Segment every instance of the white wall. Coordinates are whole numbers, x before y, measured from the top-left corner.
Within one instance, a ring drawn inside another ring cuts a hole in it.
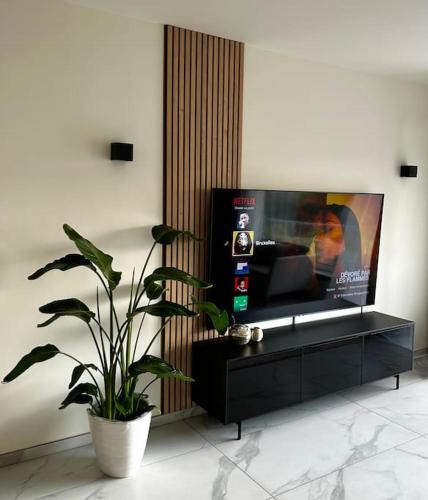
[[[129,284],[132,267],[139,264],[150,244],[149,227],[162,219],[162,117],[163,27],[66,4],[56,0],[0,0],[0,225],[0,290],[1,324],[0,376],[4,376],[24,352],[49,341],[89,362],[95,354],[83,325],[67,318],[45,329],[35,329],[41,317],[36,308],[52,299],[77,296],[93,307],[94,280],[87,271],[53,272],[32,283],[25,279],[34,269],[74,249],[60,229],[63,221],[71,224],[115,257],[115,268],[124,272],[124,282]],[[243,181],[244,187],[357,191],[380,191],[386,194],[379,276],[377,309],[417,320],[417,347],[427,346],[427,224],[428,94],[425,88],[304,62],[246,47],[244,92]],[[0,387],[0,454],[88,431],[83,407],[72,406],[61,412],[56,409],[66,392],[71,365],[68,360],[56,358],[36,367],[12,383]],[[135,146],[135,161],[128,166],[108,161],[108,142],[115,140],[131,141]],[[419,179],[399,179],[396,168],[402,161],[420,165]],[[156,402],[159,398],[159,386],[151,392]]]
[[[254,188],[351,192],[385,192],[385,199],[376,303],[376,310],[416,321],[416,348],[426,347],[428,342],[428,264],[428,180],[427,176],[428,154],[428,89],[420,85],[404,83],[318,64],[293,59],[247,46],[245,52],[243,123],[243,187]],[[403,163],[419,165],[418,179],[401,179],[397,167]]]
[[[70,5],[57,0],[0,0],[0,225],[0,290],[1,324],[0,377],[4,376],[25,352],[50,342],[87,362],[94,360],[95,353],[87,330],[79,320],[63,319],[44,329],[35,328],[42,316],[37,310],[40,305],[57,298],[78,297],[92,307],[96,281],[87,270],[54,271],[35,281],[26,281],[29,274],[51,260],[75,249],[60,228],[64,222],[71,224],[101,248],[114,256],[114,268],[123,271],[123,282],[129,284],[133,265],[140,266],[151,242],[149,227],[162,221],[162,161],[163,27]],[[88,431],[84,407],[73,405],[63,411],[56,410],[67,391],[72,361],[57,357],[47,362],[36,366],[12,383],[0,386],[0,453],[83,433]],[[109,161],[109,145],[111,141],[134,142],[135,161],[129,165]],[[159,386],[152,391],[155,400],[159,400]],[[154,331],[152,322],[145,336]],[[160,263],[159,253],[152,264]]]

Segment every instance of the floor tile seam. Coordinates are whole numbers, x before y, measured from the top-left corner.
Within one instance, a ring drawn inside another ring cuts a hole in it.
[[[112,482],[112,478],[111,478],[106,475],[101,475],[101,476],[92,480],[86,481],[76,485],[57,490],[52,490],[48,491],[44,494],[34,499],[37,500],[42,499],[55,495],[60,494],[80,488],[89,486],[98,482],[100,483],[100,487],[104,487],[108,483]],[[209,449],[210,448],[216,449],[218,451],[228,459],[235,467],[239,468],[230,458],[226,456],[216,447],[210,443],[206,441],[200,448],[192,450],[155,461],[148,464],[141,465],[140,469],[144,469],[150,466],[159,464],[159,463],[163,462],[195,453],[205,448]],[[261,487],[268,495],[272,494]],[[258,483],[251,478],[252,482],[253,482],[259,486]]]
[[[421,435],[412,431],[409,431],[417,434],[410,439],[401,442],[393,446],[387,448],[371,455],[351,463],[343,467],[339,467],[327,473],[310,480],[302,484],[284,492],[284,494],[314,481],[320,479],[340,470],[345,469],[356,464],[361,463],[371,458],[382,454],[409,443],[412,441],[425,437],[424,435]],[[251,477],[247,472],[240,467],[237,463],[230,459],[231,461],[245,473]],[[403,427],[407,432],[409,429]],[[274,496],[274,492],[270,493]],[[223,451],[219,450],[221,453]],[[214,446],[218,449],[214,444]],[[428,434],[427,437],[428,440]]]
[[[201,446],[185,452],[176,454],[163,458],[156,460],[146,464],[142,464],[141,467],[142,468],[175,458],[186,455],[190,453],[199,451],[206,447],[213,447],[213,445],[201,435],[197,433],[203,440],[204,442]],[[22,464],[38,460],[46,459],[63,453],[72,452],[81,448],[86,447],[90,447],[94,449],[93,443],[74,448],[70,450],[65,450],[56,452],[32,459],[19,462],[7,466],[1,467],[2,470],[9,467],[11,468],[20,466]],[[96,455],[91,459],[91,465],[96,465]],[[103,479],[108,476],[102,476],[101,478],[95,479],[98,480]],[[191,430],[195,430],[191,428]]]
[[[269,496],[266,498],[272,498],[273,495],[271,491],[268,490],[263,486],[254,478],[244,469],[237,463],[235,462],[218,448],[214,445],[213,445],[219,452],[247,477],[262,490]]]
[[[200,435],[209,446],[204,445],[197,449],[192,450],[162,459],[144,465],[140,468],[143,468],[169,460],[197,452],[206,447],[211,447],[215,449],[241,471],[253,482],[269,495],[272,497],[272,493],[267,490],[261,485],[246,471],[220,450],[217,446],[206,439],[196,430],[194,431]],[[368,459],[381,454],[408,443],[421,437],[428,438],[424,435],[418,435],[409,440],[370,456],[341,468],[335,469],[325,474],[311,480],[287,491],[288,492],[322,478],[337,471],[358,463],[362,462]],[[47,492],[47,496],[54,493],[60,493],[80,487],[89,485],[98,481],[104,481],[109,479],[105,476],[93,480],[77,486],[53,492],[54,491]],[[273,496],[274,500],[277,497]]]
[[[267,490],[261,485],[243,469],[229,457],[220,449],[213,443],[212,442],[207,440],[209,444],[213,447],[223,456],[230,462],[238,469],[242,472],[255,484],[265,492],[266,492],[268,496],[267,499],[272,498],[272,494],[271,492]],[[196,429],[194,429],[195,431],[203,437],[201,433]]]
[[[62,488],[64,489],[50,491],[40,496],[34,497],[34,500],[39,500],[51,497],[53,495],[63,494],[64,493],[68,491],[74,490],[78,488],[85,487],[89,486],[89,485],[97,483],[98,481],[102,482],[108,480],[108,476],[103,475],[102,476],[93,480],[80,484],[72,486],[68,488]],[[15,500],[20,498],[19,497],[15,497]]]
[[[24,459],[7,465],[0,465],[0,470],[2,471],[6,469],[30,462],[46,459],[48,457],[53,457],[53,456],[65,453],[72,453],[76,450],[81,449],[79,448],[89,447],[89,446],[93,448],[93,443],[91,442],[67,449],[55,451],[38,456],[31,458]],[[44,445],[39,445],[42,446]],[[9,452],[12,453],[14,452]]]
[[[181,421],[189,428],[189,429],[198,434],[198,436],[202,438],[204,440],[210,443],[211,444],[209,440],[203,435],[187,421],[190,419],[185,419]],[[191,418],[193,418],[192,416]]]
[[[355,402],[343,398],[344,400],[343,404],[338,405],[323,409],[317,410],[312,411],[311,414],[305,415],[298,415],[288,420],[269,425],[269,426],[256,429],[250,432],[245,432],[243,429],[242,436],[243,437],[249,436],[257,432],[263,431],[285,425],[289,423],[294,422],[297,420],[301,421],[302,420],[313,417],[315,413],[316,415],[327,412],[336,410],[351,404]],[[214,442],[207,437],[203,436],[196,428],[191,426],[191,424],[188,424],[191,429],[197,432],[205,439],[210,443],[214,445]],[[289,408],[295,407],[298,408],[299,404],[288,407]],[[287,409],[287,407],[284,408]]]
[[[376,415],[386,420],[391,423],[396,425],[409,432],[411,432],[415,435],[410,439],[406,440],[396,445],[383,450],[357,461],[347,465],[344,467],[340,467],[316,478],[315,478],[287,491],[291,491],[295,489],[327,476],[337,471],[365,461],[373,457],[377,456],[415,440],[424,437],[428,440],[428,432],[426,435],[418,433],[383,416],[365,407],[356,401],[350,401],[363,409]],[[216,444],[206,438],[205,438],[209,443],[223,455],[231,461],[243,472],[265,491],[268,491],[262,486],[245,470],[238,464],[228,457],[222,450],[218,448]],[[204,437],[197,429],[191,428],[203,437]],[[288,422],[283,422],[282,424],[278,424],[269,428],[278,426],[279,425],[284,425]],[[243,435],[243,437],[249,436],[251,433]],[[278,498],[273,495],[274,494],[269,492],[275,499]],[[330,408],[331,410],[335,408]]]
[[[112,480],[106,475],[101,475],[101,476],[92,480],[86,481],[74,486],[72,486],[58,490],[52,490],[41,496],[36,499],[42,499],[54,494],[58,494],[62,493],[81,487],[85,487],[97,482],[103,483],[103,482]],[[140,469],[144,469],[144,468],[164,462],[170,460],[188,455],[192,453],[195,453],[205,448],[213,448],[217,449],[211,443],[207,442],[200,447],[196,449],[191,450],[168,457],[151,462],[147,464],[141,465]],[[96,462],[95,456],[93,461]]]
[[[421,433],[404,425],[393,420],[388,417],[383,415],[375,410],[367,407],[358,402],[356,402],[357,405],[371,413],[388,421],[393,424],[398,426],[407,431],[416,434],[421,437],[426,435],[427,433]]]
[[[144,468],[170,460],[188,455],[194,453],[198,452],[206,448],[208,449],[211,448],[216,448],[208,441],[198,448],[195,448],[182,453],[180,453],[151,462],[146,464],[142,464],[140,468]]]
[[[350,399],[350,398],[344,395],[339,392],[335,392],[335,394],[340,396],[349,401],[352,402],[358,403],[360,401],[364,401],[378,396],[385,393],[386,389],[385,390],[373,395],[357,400]],[[406,387],[415,385],[426,381],[428,379],[423,379],[421,380],[414,380],[416,381],[406,383],[403,385],[398,390],[406,388]],[[358,386],[355,387],[362,387],[367,384],[362,384]],[[393,391],[397,389],[395,389],[388,389],[388,391]]]
[[[342,467],[339,467],[327,473],[320,475],[320,476],[305,482],[286,491],[276,498],[273,494],[273,497],[277,500],[283,495],[287,494],[299,488],[319,480],[324,478],[341,470],[345,470],[355,465],[360,464],[368,460],[381,455],[395,449],[421,438],[422,436],[418,435],[409,440],[396,445],[373,454],[369,456],[356,461],[346,465]]]

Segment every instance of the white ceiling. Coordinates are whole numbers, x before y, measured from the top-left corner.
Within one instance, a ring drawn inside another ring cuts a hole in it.
[[[67,0],[72,3],[160,23],[179,26],[242,41],[247,44],[297,57],[352,69],[408,79],[428,83],[428,0]]]

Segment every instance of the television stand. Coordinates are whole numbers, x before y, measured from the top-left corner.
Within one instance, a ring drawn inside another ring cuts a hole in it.
[[[192,386],[192,399],[224,424],[238,423],[238,440],[241,436],[241,422],[248,418],[299,403],[327,394],[387,377],[396,377],[395,387],[399,390],[400,373],[413,369],[413,357],[414,322],[375,312],[303,323],[265,330],[265,336],[262,342],[239,346],[232,343],[227,336],[193,343],[192,376],[195,380]]]

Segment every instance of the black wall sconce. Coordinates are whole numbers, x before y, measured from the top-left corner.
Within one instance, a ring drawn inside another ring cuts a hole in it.
[[[111,153],[110,160],[129,161],[133,161],[133,144],[116,142],[111,144]]]
[[[418,167],[413,165],[402,165],[400,171],[400,177],[412,177],[416,178],[417,176],[417,171]]]

